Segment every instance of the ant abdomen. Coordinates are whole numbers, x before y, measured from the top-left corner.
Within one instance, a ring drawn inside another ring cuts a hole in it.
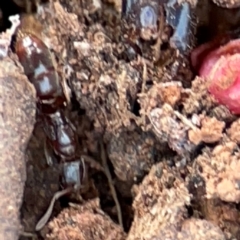
[[[16,52],[27,76],[30,81],[34,86],[36,90],[42,113],[51,113],[56,111],[59,107],[63,106],[66,100],[63,91],[58,75],[54,67],[50,51],[49,50],[42,40],[31,34],[18,34],[17,41],[15,46]]]

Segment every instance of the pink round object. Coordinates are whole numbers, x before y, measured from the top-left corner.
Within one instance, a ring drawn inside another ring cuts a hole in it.
[[[238,54],[223,56],[220,57],[211,69],[209,77],[211,82],[210,81],[209,91],[215,98],[218,102],[228,107],[230,111],[236,114],[240,114],[240,54]],[[214,62],[212,60],[211,64]]]
[[[204,59],[199,70],[199,75],[203,77],[204,77],[208,76],[211,70],[215,64],[221,56],[225,56],[225,57],[233,55],[237,53],[240,53],[240,39],[235,39],[237,40],[233,40],[224,45],[220,47],[215,50],[211,51]]]
[[[203,60],[199,69],[199,76],[206,78],[209,82],[209,86],[208,90],[215,98],[219,103],[224,105],[229,108],[230,111],[236,114],[240,114],[240,39],[236,39],[238,40],[233,40],[222,46],[214,50],[209,52]]]

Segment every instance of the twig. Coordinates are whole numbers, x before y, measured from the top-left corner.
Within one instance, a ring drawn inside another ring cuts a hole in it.
[[[173,108],[168,104],[164,105],[176,115],[174,116],[177,116],[184,124],[190,128],[195,131],[198,130],[198,126],[197,128],[193,123],[180,113],[177,111],[173,110]]]
[[[121,209],[116,192],[112,179],[110,171],[107,164],[107,160],[105,150],[102,142],[100,143],[101,151],[101,157],[103,168],[104,166],[105,173],[107,177],[109,185],[112,195],[113,198],[115,202],[117,210],[118,220],[121,227],[123,228],[122,212]]]
[[[184,116],[178,112],[177,111],[173,111],[176,116],[186,125],[190,128],[195,131],[198,129],[193,123]]]

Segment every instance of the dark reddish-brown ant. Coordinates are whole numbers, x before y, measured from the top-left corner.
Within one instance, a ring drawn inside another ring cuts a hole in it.
[[[40,230],[44,225],[50,216],[54,201],[61,196],[74,189],[80,188],[85,174],[84,162],[76,155],[77,147],[77,137],[75,129],[73,125],[70,121],[64,114],[63,109],[66,104],[66,98],[58,75],[56,71],[50,51],[41,38],[41,26],[32,15],[24,15],[21,19],[21,23],[17,33],[15,48],[16,53],[27,77],[34,86],[37,94],[37,105],[39,113],[43,121],[43,126],[48,142],[59,161],[62,166],[62,185],[65,189],[54,196],[52,203],[51,203],[47,212],[37,225],[35,230]]]

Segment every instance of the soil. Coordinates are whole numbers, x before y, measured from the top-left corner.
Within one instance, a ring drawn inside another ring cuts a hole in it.
[[[225,107],[218,104],[208,92],[206,80],[197,76],[190,63],[190,52],[199,44],[210,40],[224,31],[235,31],[240,19],[236,16],[230,20],[227,16],[240,11],[236,6],[238,1],[219,1],[225,8],[220,7],[210,1],[177,1],[180,5],[188,2],[190,9],[190,23],[181,44],[188,46],[185,52],[181,50],[172,37],[179,25],[169,26],[165,19],[170,9],[163,7],[164,15],[160,14],[161,30],[154,41],[141,41],[137,30],[136,15],[122,15],[122,0],[77,0],[69,1],[65,0],[44,2],[33,10],[29,0],[27,7],[22,1],[17,0],[16,3],[22,13],[32,10],[32,14],[42,26],[42,31],[37,33],[33,23],[27,23],[35,34],[44,41],[50,50],[56,63],[56,70],[63,81],[67,82],[66,94],[69,101],[65,112],[76,127],[79,141],[79,154],[85,162],[88,171],[81,191],[64,196],[56,201],[49,221],[39,232],[34,231],[36,224],[46,211],[54,195],[60,188],[61,171],[58,164],[48,165],[44,151],[45,137],[42,127],[41,119],[36,114],[36,124],[26,151],[26,169],[27,175],[21,212],[22,230],[20,240],[33,239],[80,240],[107,239],[111,240],[212,239],[240,239],[239,203],[240,199],[240,152],[239,119]],[[9,57],[19,64],[13,49]],[[148,4],[150,0],[140,0],[141,4]],[[213,25],[212,15],[215,16]]]

